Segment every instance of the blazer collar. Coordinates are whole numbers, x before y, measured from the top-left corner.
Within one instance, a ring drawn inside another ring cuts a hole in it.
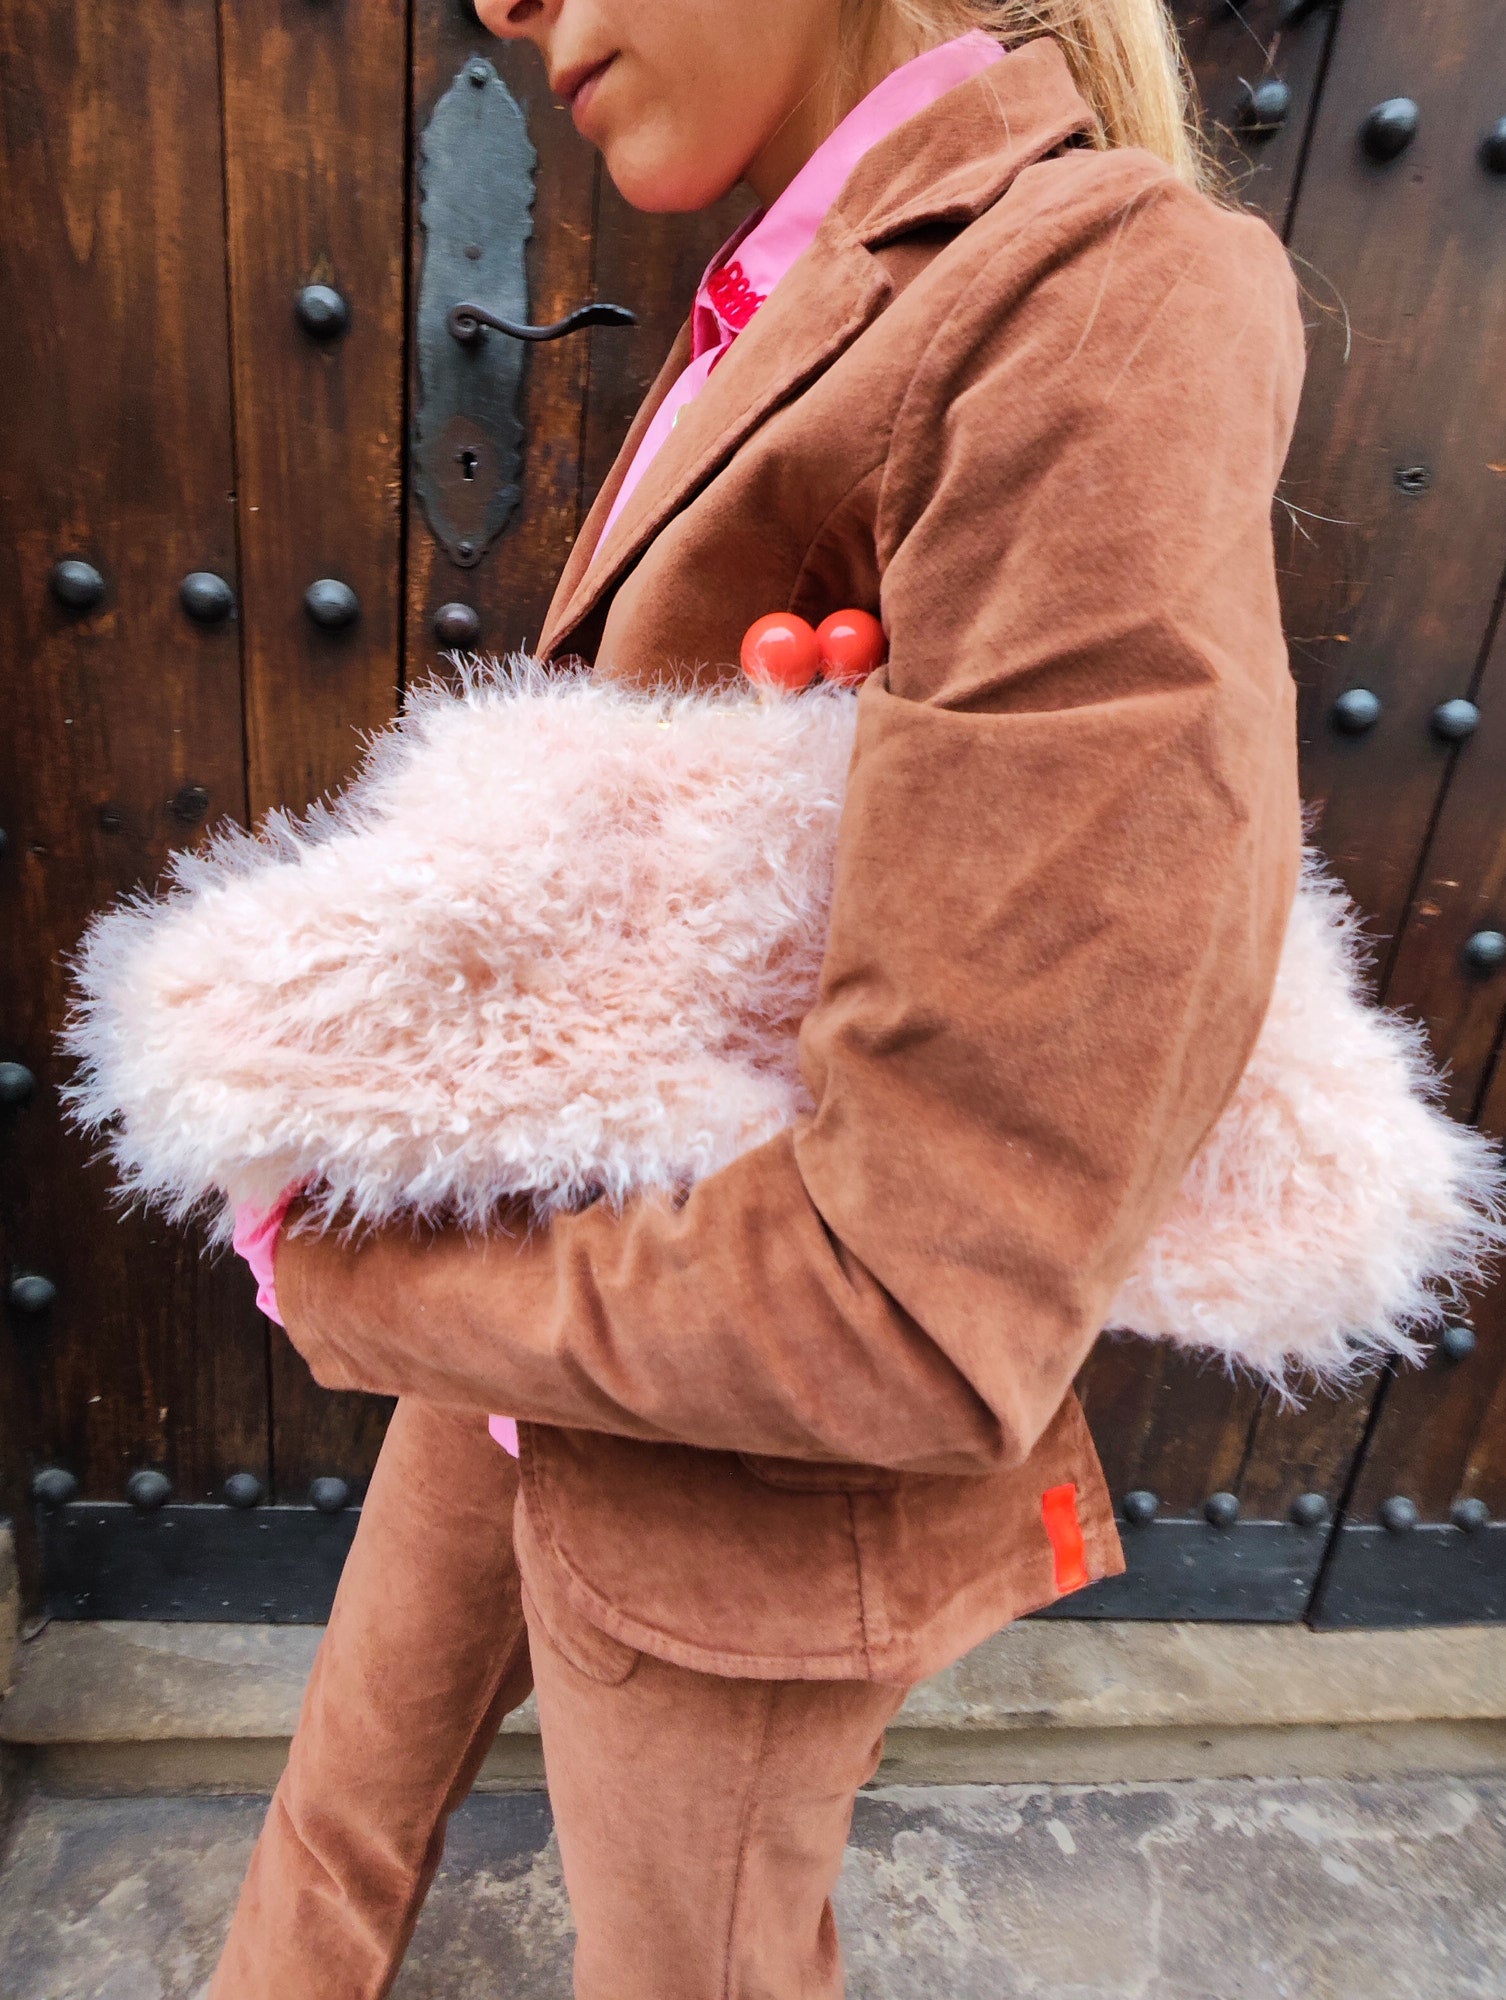
[[[689,324],[682,328],[575,540],[546,617],[538,650],[546,657],[556,654],[663,527],[768,415],[818,375],[884,309],[893,287],[873,249],[919,227],[943,221],[963,227],[995,202],[1020,170],[1095,123],[1055,39],[1040,36],[941,97],[875,144],[857,163],[804,256],[795,263],[734,342],[663,443],[603,543],[597,547],[602,525],[650,418],[690,356]]]

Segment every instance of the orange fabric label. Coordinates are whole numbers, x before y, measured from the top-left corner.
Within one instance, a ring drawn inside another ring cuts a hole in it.
[[[1089,1581],[1084,1540],[1078,1515],[1075,1483],[1068,1483],[1046,1490],[1042,1496],[1042,1512],[1045,1529],[1053,1550],[1055,1569],[1055,1582],[1058,1593],[1066,1593],[1086,1586]]]

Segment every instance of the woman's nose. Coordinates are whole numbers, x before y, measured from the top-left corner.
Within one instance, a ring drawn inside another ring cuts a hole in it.
[[[500,38],[524,38],[537,29],[551,9],[548,0],[474,0],[476,16],[488,32]]]

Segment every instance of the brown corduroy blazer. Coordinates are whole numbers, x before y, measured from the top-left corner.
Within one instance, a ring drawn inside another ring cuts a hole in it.
[[[621,1642],[693,1668],[733,1675],[915,1679],[1058,1592],[1076,1568],[1070,1528],[1051,1539],[1042,1494],[1070,1485],[1089,1578],[1122,1567],[1112,1509],[1072,1385],[1115,1292],[1239,1077],[1266,1007],[1297,873],[1300,837],[1293,694],[1279,622],[1269,511],[1297,407],[1304,350],[1293,275],[1267,226],[1194,194],[1146,153],[1084,145],[1093,122],[1054,41],[1031,41],[909,120],[862,159],[815,238],[688,407],[600,548],[600,526],[649,417],[689,354],[683,331],[578,539],[539,648],[639,683],[731,676],[745,627],[763,612],[868,607],[883,616],[890,662],[862,691],[823,988],[801,1038],[815,1114],[670,1203],[602,1204],[531,1234],[385,1231],[354,1245],[284,1230],[275,1280],[289,1330],[321,1381],[512,1413],[523,1419],[523,1564]]]

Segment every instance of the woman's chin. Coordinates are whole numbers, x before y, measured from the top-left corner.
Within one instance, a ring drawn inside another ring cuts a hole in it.
[[[645,142],[637,135],[619,140],[608,134],[600,144],[605,164],[619,195],[633,208],[646,213],[686,213],[709,207],[736,185],[742,174],[741,163],[730,163],[717,171],[688,147],[671,149]]]

